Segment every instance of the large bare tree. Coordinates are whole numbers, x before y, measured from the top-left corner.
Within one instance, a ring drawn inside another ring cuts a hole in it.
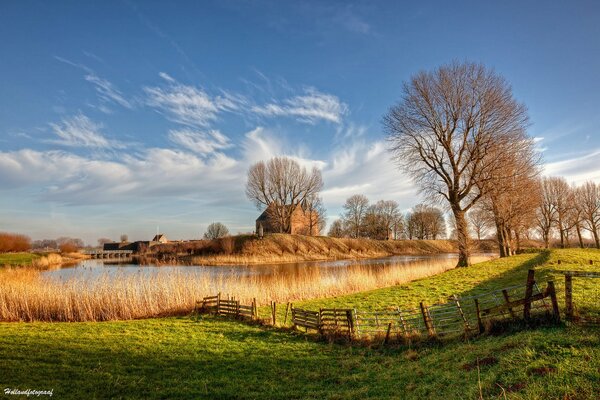
[[[291,215],[294,210],[307,199],[318,194],[323,186],[321,172],[315,167],[310,171],[291,158],[285,157],[275,157],[266,162],[261,161],[252,165],[248,172],[246,191],[247,197],[254,202],[258,209],[266,207],[272,218],[277,222],[280,232],[289,232]]]
[[[391,108],[382,121],[388,134],[390,148],[398,165],[413,178],[424,194],[431,199],[444,200],[454,215],[459,251],[458,266],[469,266],[469,238],[465,214],[480,198],[488,187],[485,182],[492,176],[499,176],[503,168],[502,160],[506,153],[511,151],[511,143],[527,139],[525,131],[528,121],[526,107],[513,98],[511,87],[500,75],[480,64],[455,62],[441,67],[431,72],[420,72],[404,84],[402,97],[399,103]]]

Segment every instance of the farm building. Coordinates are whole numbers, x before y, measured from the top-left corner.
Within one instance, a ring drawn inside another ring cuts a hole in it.
[[[276,216],[278,211],[273,208],[278,207],[293,207],[288,205],[282,206],[271,204],[265,210],[256,220],[256,233],[260,232],[262,227],[263,234],[274,233],[284,233],[317,236],[320,234],[318,221],[319,217],[316,211],[308,209],[300,204],[296,205],[291,213],[290,221],[290,225],[288,229],[282,228]]]

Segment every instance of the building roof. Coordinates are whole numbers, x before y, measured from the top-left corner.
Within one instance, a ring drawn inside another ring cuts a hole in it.
[[[167,237],[163,234],[158,234],[160,235],[155,235],[155,237],[151,240],[154,241],[159,241],[167,239],[165,238]]]

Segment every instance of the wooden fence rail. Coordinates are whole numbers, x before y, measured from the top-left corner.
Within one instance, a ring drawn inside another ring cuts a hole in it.
[[[421,302],[418,308],[402,310],[399,308],[381,311],[362,311],[354,309],[322,308],[318,310],[308,310],[295,307],[290,303],[286,305],[284,324],[287,320],[288,308],[291,312],[291,320],[294,328],[303,327],[306,331],[313,330],[323,335],[346,335],[350,338],[384,338],[385,344],[394,336],[400,339],[409,340],[415,336],[424,337],[468,336],[474,333],[484,333],[487,320],[501,318],[515,320],[522,312],[523,320],[530,320],[533,314],[542,312],[553,317],[555,321],[561,321],[554,282],[550,280],[542,292],[534,279],[534,270],[529,270],[526,285],[518,285],[467,297],[451,296],[446,303],[430,305]],[[240,318],[257,319],[256,299],[249,305],[243,305],[237,300],[228,298],[224,299],[219,295],[206,297],[200,303],[199,310],[216,314]],[[271,323],[275,325],[275,303],[271,301]],[[569,280],[574,276],[584,276],[575,274],[566,274],[566,291],[570,290]],[[569,309],[569,296],[567,292],[567,314]],[[593,276],[600,277],[600,273]]]
[[[565,281],[565,318],[569,321],[584,324],[593,324],[595,325],[600,324],[600,315],[590,315],[585,312],[581,313],[576,308],[573,299],[573,277],[588,279],[600,278],[600,272],[576,271],[564,271]],[[600,279],[594,293],[591,294],[592,302],[599,306],[600,306]]]

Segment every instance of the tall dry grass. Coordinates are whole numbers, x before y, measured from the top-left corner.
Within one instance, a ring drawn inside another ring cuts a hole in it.
[[[64,281],[42,276],[39,271],[25,269],[9,268],[0,272],[0,321],[101,321],[146,318],[160,316],[185,314],[193,310],[196,302],[206,296],[213,295],[219,292],[234,296],[247,304],[255,297],[260,304],[266,304],[270,301],[283,302],[333,296],[395,285],[443,272],[454,267],[455,259],[439,260],[429,263],[419,263],[379,268],[357,265],[348,266],[350,273],[340,274],[339,269],[302,268],[293,273],[286,272],[263,275],[238,276],[224,273],[218,273],[210,275],[179,270],[171,270],[167,267],[154,274],[143,273],[143,268],[136,274],[119,273],[115,274],[102,273],[92,280],[87,274]]]

